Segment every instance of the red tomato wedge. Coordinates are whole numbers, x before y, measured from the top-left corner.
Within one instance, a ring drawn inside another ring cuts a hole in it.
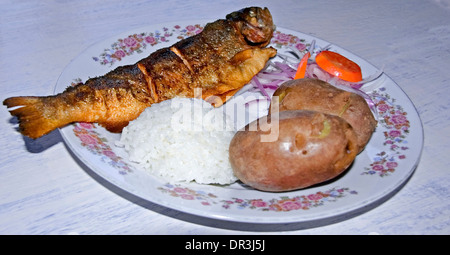
[[[315,62],[324,70],[332,75],[336,76],[341,79],[346,81],[353,82],[358,82],[362,80],[362,75],[360,66],[351,60],[343,56],[338,53],[330,51],[323,51],[316,55]]]

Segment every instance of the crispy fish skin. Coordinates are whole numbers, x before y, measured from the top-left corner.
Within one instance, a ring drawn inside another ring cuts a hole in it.
[[[271,14],[267,8],[251,7],[226,15],[226,19],[221,19],[206,25],[201,33],[182,40],[169,47],[158,50],[133,65],[121,66],[102,76],[90,79],[73,87],[68,88],[60,94],[42,97],[30,96],[13,97],[5,99],[3,103],[9,108],[20,107],[9,111],[19,119],[19,129],[22,134],[34,139],[73,122],[95,122],[112,132],[119,132],[133,120],[146,108],[156,103],[176,97],[190,97],[199,96],[194,93],[195,89],[201,89],[201,97],[215,106],[219,106],[248,82],[263,68],[268,60],[276,55],[276,50],[268,46],[274,30]]]

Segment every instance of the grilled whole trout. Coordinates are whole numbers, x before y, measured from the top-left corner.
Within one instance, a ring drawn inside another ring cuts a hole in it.
[[[132,120],[138,117],[143,110],[153,104],[176,97],[200,97],[217,107],[221,105],[230,97],[251,80],[265,65],[268,60],[276,55],[276,50],[268,45],[273,35],[274,27],[271,14],[267,8],[250,7],[228,14],[225,18],[206,24],[201,33],[179,41],[170,47],[160,49],[134,64],[118,67],[103,76],[88,79],[86,82],[68,88],[60,94],[40,97],[34,96],[9,97],[2,103],[11,109],[10,114],[18,118],[20,131],[23,135],[36,139],[56,129],[74,122],[86,122],[97,123],[111,132],[120,132]],[[193,93],[200,90],[202,93]]]

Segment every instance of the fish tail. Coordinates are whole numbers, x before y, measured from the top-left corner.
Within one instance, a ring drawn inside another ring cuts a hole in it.
[[[95,95],[94,91],[86,86],[77,86],[75,87],[70,87],[62,93],[55,95],[42,97],[34,96],[29,96],[11,97],[4,100],[3,104],[10,108],[15,108],[10,110],[11,115],[17,117],[19,122],[19,131],[24,135],[34,139],[38,138],[49,133],[55,129],[62,127],[73,122],[80,121],[94,122],[101,113],[93,103]],[[99,114],[91,114],[94,110]]]
[[[54,110],[42,101],[48,101],[50,97],[43,97],[25,96],[23,97],[13,97],[5,99],[3,103],[5,105],[9,108],[16,108],[11,110],[10,111],[11,115],[17,117],[19,121],[19,129],[22,134],[31,138],[35,139],[50,132],[52,130],[62,126],[60,122],[54,118],[55,114]]]

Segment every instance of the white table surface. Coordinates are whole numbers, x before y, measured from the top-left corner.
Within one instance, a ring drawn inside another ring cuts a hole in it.
[[[419,166],[406,184],[390,198],[362,213],[331,222],[324,222],[310,226],[291,224],[273,225],[270,229],[257,225],[232,224],[190,215],[140,200],[123,192],[99,178],[80,164],[65,145],[58,130],[38,140],[27,139],[16,131],[16,123],[4,106],[0,113],[0,234],[264,234],[440,234],[450,234],[450,120],[449,115],[450,95],[450,0],[399,0],[357,1],[339,0],[303,1],[188,1],[182,0],[148,1],[99,0],[79,1],[57,0],[33,1],[0,0],[0,71],[1,101],[8,97],[22,95],[52,95],[57,79],[66,65],[90,45],[122,32],[148,25],[176,21],[206,19],[214,21],[233,11],[252,5],[268,6],[278,26],[310,34],[334,43],[352,52],[378,67],[384,66],[384,70],[408,95],[418,110],[424,126],[425,142]]]

